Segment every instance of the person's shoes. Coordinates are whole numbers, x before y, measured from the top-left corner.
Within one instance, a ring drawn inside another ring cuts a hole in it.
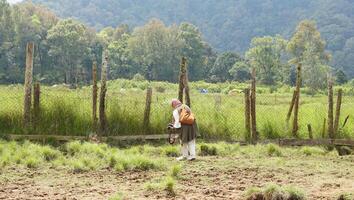
[[[179,157],[175,159],[178,161],[181,161],[186,159],[186,157],[182,156]]]
[[[189,161],[193,161],[197,159],[194,157],[188,157],[187,160]]]

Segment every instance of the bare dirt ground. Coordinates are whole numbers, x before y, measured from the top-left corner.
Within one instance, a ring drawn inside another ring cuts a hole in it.
[[[0,179],[0,199],[79,199],[107,199],[118,192],[123,193],[123,199],[193,199],[199,200],[210,199],[243,199],[243,195],[248,188],[254,186],[260,187],[271,182],[281,185],[292,185],[301,189],[306,193],[307,199],[323,199],[329,200],[336,199],[342,192],[354,192],[354,156],[331,158],[310,156],[293,158],[286,157],[250,158],[246,156],[238,157],[201,157],[197,160],[192,162],[184,162],[181,174],[175,189],[176,196],[171,196],[165,191],[146,191],[145,183],[155,178],[165,176],[165,172],[150,171],[146,172],[129,172],[119,173],[108,170],[95,171],[75,174],[65,169],[59,169],[43,168],[32,170],[24,168],[14,167],[1,170]]]

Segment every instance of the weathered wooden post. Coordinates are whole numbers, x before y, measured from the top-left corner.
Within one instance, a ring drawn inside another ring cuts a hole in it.
[[[183,80],[184,90],[185,96],[185,100],[186,106],[187,104],[190,108],[191,106],[190,96],[188,75],[187,65],[187,61],[185,57],[183,57],[182,60],[182,66],[184,75]]]
[[[332,75],[330,74],[328,74],[328,112],[327,129],[327,133],[328,131],[329,138],[334,139],[334,133],[333,128],[334,130],[333,123],[333,82]]]
[[[252,136],[251,134],[250,123],[250,116],[251,118],[250,113],[250,90],[251,89],[247,88],[244,90],[245,96],[245,125],[246,135],[245,133],[246,139],[251,140]]]
[[[298,135],[298,114],[299,110],[300,94],[301,82],[302,64],[300,63],[298,63],[297,70],[296,88],[296,95],[294,109],[294,113],[293,128],[292,133],[294,137],[297,137]]]
[[[97,63],[98,62],[94,61],[92,67],[92,79],[93,83],[92,94],[92,117],[93,123],[92,127],[94,132],[96,133],[97,129],[97,102],[98,94],[97,77]]]
[[[33,63],[34,47],[34,43],[30,42],[31,43],[27,43],[26,54],[26,62],[25,79],[25,83],[24,87],[25,87],[24,107],[24,116],[23,114],[24,122],[24,126],[28,128],[30,126],[31,118],[31,107],[32,89],[33,69]]]
[[[106,89],[107,74],[108,56],[106,52],[104,52],[103,55],[102,67],[101,72],[101,88],[100,93],[99,112],[100,130],[100,134],[101,136],[106,133],[107,123],[105,109],[105,104],[107,88]]]
[[[144,114],[143,124],[145,133],[148,133],[150,126],[150,114],[152,99],[152,88],[150,87],[147,88],[145,107]]]
[[[338,133],[339,123],[341,110],[342,98],[342,96],[343,90],[341,89],[338,90],[337,98],[336,111],[334,125],[334,129],[335,137]]]
[[[325,138],[326,128],[326,124],[327,120],[328,119],[324,118],[322,129],[322,138]]]
[[[250,101],[251,120],[251,132],[252,136],[251,139],[254,144],[257,141],[258,137],[256,123],[256,72],[255,68],[253,68],[251,73],[252,77]]]
[[[33,101],[33,126],[36,128],[38,125],[40,118],[40,84],[39,82],[35,82],[33,90],[34,90]]]
[[[180,65],[179,83],[178,99],[183,103],[183,97],[184,87],[185,89],[184,85],[185,69],[184,62],[184,58],[182,58]]]
[[[292,99],[289,110],[288,112],[286,121],[289,122],[289,121],[291,117],[291,116],[294,106],[297,96],[297,92],[296,89],[293,93]]]
[[[309,135],[309,139],[313,139],[312,127],[311,124],[308,124],[307,126]]]

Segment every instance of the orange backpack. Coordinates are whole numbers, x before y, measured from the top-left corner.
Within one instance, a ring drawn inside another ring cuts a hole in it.
[[[186,108],[183,106],[180,112],[180,123],[184,125],[193,125],[195,120],[195,117],[193,113],[192,112],[188,112]]]

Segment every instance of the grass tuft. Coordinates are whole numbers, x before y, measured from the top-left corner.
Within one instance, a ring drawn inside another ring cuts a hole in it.
[[[282,156],[282,151],[281,147],[277,146],[279,145],[272,144],[268,144],[266,147],[266,149],[268,156],[274,156],[278,157]]]

